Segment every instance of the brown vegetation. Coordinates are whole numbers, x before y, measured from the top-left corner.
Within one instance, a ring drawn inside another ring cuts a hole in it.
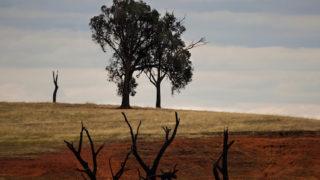
[[[320,134],[319,129],[320,121],[300,118],[232,113],[225,113],[202,111],[178,111],[183,119],[179,126],[179,132],[159,164],[158,168],[163,175],[170,173],[182,179],[213,179],[212,164],[218,159],[222,148],[221,137],[221,129],[228,126],[232,132],[230,136],[235,142],[229,152],[228,160],[229,166],[229,179],[259,179],[263,178],[272,179],[319,179],[320,175]],[[82,177],[75,172],[73,167],[82,168],[70,151],[66,150],[63,142],[63,138],[71,141],[79,138],[79,125],[82,120],[88,125],[96,144],[104,142],[107,147],[101,150],[97,163],[97,179],[111,179],[119,173],[112,174],[109,169],[122,169],[124,156],[125,162],[131,170],[123,174],[123,179],[138,179],[137,170],[144,172],[133,157],[129,158],[127,153],[132,146],[128,133],[128,127],[121,120],[120,111],[111,106],[105,106],[90,104],[79,105],[75,104],[29,103],[4,103],[0,104],[0,126],[4,127],[0,133],[0,179],[46,179],[78,179]],[[146,108],[136,108],[138,109],[125,111],[130,117],[132,124],[142,120],[143,124],[137,145],[139,149],[139,154],[146,164],[152,164],[156,154],[163,145],[160,141],[161,135],[160,127],[166,125],[174,126],[172,119],[173,110],[158,110]],[[92,155],[88,141],[85,137],[81,153],[83,159],[89,160]],[[110,163],[105,163],[111,157]],[[88,164],[93,167],[92,161]],[[178,165],[171,169],[174,164]]]
[[[79,136],[79,123],[84,122],[94,138],[95,143],[125,142],[130,140],[127,125],[123,122],[122,111],[115,108],[118,106],[88,104],[36,103],[10,103],[0,102],[0,127],[6,127],[1,129],[0,134],[0,157],[14,157],[29,156],[34,153],[53,152],[64,146],[63,140],[75,141]],[[254,133],[265,132],[320,131],[320,121],[316,120],[301,118],[279,116],[248,114],[218,112],[177,110],[182,121],[179,126],[179,132],[175,139],[188,138],[192,138],[201,139],[214,137],[226,127],[233,133]],[[135,106],[135,109],[123,111],[130,117],[131,123],[138,124],[140,119],[143,123],[139,139],[143,140],[158,141],[163,139],[163,130],[158,127],[167,126],[174,126],[172,119],[175,110],[169,109],[139,108]]]

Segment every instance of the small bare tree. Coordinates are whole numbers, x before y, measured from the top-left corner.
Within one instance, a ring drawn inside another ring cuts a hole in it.
[[[99,152],[100,152],[104,145],[100,146],[97,151],[95,151],[94,146],[94,144],[92,140],[88,130],[83,125],[83,123],[81,123],[82,126],[80,134],[80,138],[78,148],[78,150],[74,149],[73,142],[69,143],[68,141],[64,141],[69,149],[71,150],[81,165],[82,165],[83,169],[75,169],[78,171],[82,173],[86,173],[90,180],[96,180],[96,176],[98,167],[96,158],[97,158]],[[81,156],[82,145],[83,139],[83,132],[84,130],[89,140],[91,149],[93,164],[93,170],[90,169],[88,162],[85,161]],[[126,156],[125,160],[121,163],[121,167],[118,172],[117,171],[115,175],[113,172],[111,164],[111,157],[109,160],[109,165],[113,180],[119,180],[122,175],[127,169],[125,169],[126,163],[129,158],[129,157],[132,152],[132,147],[131,150]],[[82,175],[84,174],[81,174],[84,179],[87,179]]]
[[[223,180],[229,180],[228,175],[227,159],[228,151],[229,149],[234,142],[235,141],[231,141],[228,145],[228,130],[227,128],[224,132],[224,139],[223,150],[217,161],[214,163],[213,168],[213,172],[215,179],[216,180],[220,180],[219,171],[222,174]],[[222,159],[222,168],[219,164]]]
[[[165,141],[153,162],[152,166],[150,167],[145,163],[141,157],[138,152],[137,144],[137,140],[139,132],[139,129],[141,125],[141,121],[140,121],[135,134],[134,135],[133,130],[124,112],[122,112],[122,113],[127,124],[130,130],[131,137],[132,143],[132,152],[139,164],[145,172],[146,174],[146,178],[145,178],[141,176],[139,170],[139,179],[155,180],[158,175],[156,175],[156,172],[160,162],[160,160],[168,146],[171,144],[176,135],[180,120],[178,117],[177,111],[175,114],[176,120],[175,128],[170,138],[169,136],[171,129],[167,127],[162,127],[165,132]],[[174,172],[170,173],[176,177],[175,173],[178,171],[174,168]]]
[[[53,72],[53,80],[55,87],[53,94],[53,103],[56,103],[56,97],[59,86],[58,88],[58,70],[55,75],[55,73],[53,70],[52,74]]]
[[[109,160],[109,165],[113,180],[119,180],[122,175],[125,171],[129,170],[130,169],[125,169],[126,163],[129,157],[132,152],[132,148],[131,147],[131,151],[127,153],[126,157],[124,161],[124,162],[121,163],[121,167],[117,173],[115,174],[114,175],[113,170],[111,164],[111,157]]]
[[[99,153],[103,147],[105,145],[101,145],[98,149],[99,150],[95,151],[94,144],[92,140],[88,130],[83,125],[83,123],[81,123],[82,127],[80,133],[80,138],[78,146],[78,150],[76,150],[72,141],[71,143],[65,140],[64,141],[69,149],[71,150],[76,157],[78,161],[79,161],[83,168],[84,169],[79,169],[77,168],[76,170],[82,173],[85,173],[86,173],[88,177],[92,180],[96,180],[97,166],[97,159],[96,159]],[[81,156],[82,145],[83,139],[83,132],[84,130],[86,134],[90,143],[91,150],[92,156],[93,165],[93,169],[90,169],[89,163],[85,161]],[[85,178],[82,174],[82,176],[85,180]]]

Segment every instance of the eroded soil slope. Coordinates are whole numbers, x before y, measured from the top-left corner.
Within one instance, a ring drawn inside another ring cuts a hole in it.
[[[252,135],[230,135],[230,140],[236,140],[230,149],[229,158],[229,173],[230,179],[320,179],[320,132],[313,132],[311,133],[263,133]],[[218,136],[210,139],[177,139],[173,143],[167,150],[161,162],[160,169],[167,170],[177,164],[178,174],[178,179],[213,179],[212,172],[212,164],[217,158],[221,151],[222,141],[222,136]],[[31,157],[33,158],[10,158],[0,159],[0,179],[82,179],[79,173],[74,170],[76,167],[80,167],[72,153],[66,148],[62,148],[60,152],[54,153],[38,154]],[[114,171],[117,171],[121,162],[130,148],[130,142],[126,143],[116,143],[106,144],[99,157],[99,179],[110,179],[110,173],[108,163],[108,159],[112,157],[111,161]],[[141,155],[149,165],[155,156],[162,142],[140,142],[138,146]],[[127,165],[130,170],[125,173],[122,179],[138,179],[137,172],[138,167],[133,156],[131,156]],[[89,152],[87,148],[83,153],[89,158]]]

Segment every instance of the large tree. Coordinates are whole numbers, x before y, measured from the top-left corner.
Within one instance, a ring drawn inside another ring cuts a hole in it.
[[[190,54],[189,50],[195,47],[204,43],[204,39],[202,37],[198,42],[193,42],[188,46],[186,46],[184,41],[181,39],[181,35],[185,32],[185,28],[182,24],[182,20],[177,20],[173,13],[169,13],[167,12],[161,19],[159,23],[157,36],[156,38],[156,42],[151,51],[148,58],[150,58],[155,66],[153,67],[149,67],[144,71],[147,76],[152,84],[156,87],[156,107],[161,109],[161,83],[166,77],[170,80],[171,84],[171,93],[178,92],[185,87],[188,83],[192,81],[193,70],[192,63],[190,59],[191,54]]]
[[[159,13],[144,2],[140,1],[137,2],[133,0],[113,0],[113,4],[111,7],[103,6],[101,8],[101,14],[92,18],[89,25],[90,25],[92,32],[92,39],[100,46],[105,53],[108,46],[113,52],[113,56],[110,63],[106,68],[109,75],[109,80],[118,84],[118,94],[122,96],[122,102],[120,108],[126,109],[131,107],[130,106],[129,96],[135,94],[134,88],[138,85],[133,77],[134,72],[139,71],[143,71],[145,68],[153,66],[147,57],[154,45],[159,23]]]

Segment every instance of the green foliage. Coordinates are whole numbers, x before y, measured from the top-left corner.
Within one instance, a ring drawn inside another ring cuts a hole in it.
[[[93,41],[100,45],[103,51],[106,52],[106,47],[109,47],[113,52],[113,56],[110,63],[106,68],[109,74],[109,80],[118,84],[118,87],[123,89],[118,91],[123,97],[136,94],[133,92],[137,84],[133,83],[132,78],[133,72],[143,70],[147,67],[145,66],[150,66],[150,62],[145,58],[148,54],[155,41],[156,32],[159,20],[159,13],[144,2],[140,1],[137,2],[133,0],[114,0],[112,6],[108,7],[104,5],[101,8],[101,14],[92,18],[89,25],[90,25],[92,32],[92,37]]]
[[[155,45],[151,51],[149,59],[151,59],[155,65],[154,67],[151,67],[145,70],[145,72],[152,84],[158,87],[162,80],[166,77],[171,81],[172,87],[172,95],[175,91],[180,93],[180,89],[184,88],[192,79],[192,70],[193,72],[192,64],[190,60],[191,55],[188,48],[186,47],[185,42],[181,39],[181,35],[185,32],[185,28],[182,24],[182,20],[177,20],[173,13],[169,13],[167,12],[161,19],[159,23],[159,27]]]

